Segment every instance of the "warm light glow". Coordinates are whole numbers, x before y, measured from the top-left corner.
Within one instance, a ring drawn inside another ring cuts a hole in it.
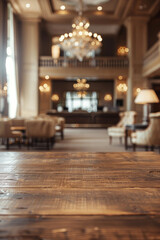
[[[51,98],[52,101],[59,101],[59,97],[58,94],[53,94]]]
[[[30,3],[26,3],[26,8],[30,8],[31,4],[30,6]]]
[[[119,77],[118,75],[118,80],[123,80],[123,76],[121,74]]]
[[[50,78],[49,75],[46,75],[45,78],[47,80]]]
[[[59,45],[52,45],[52,56],[55,60],[56,59],[60,57],[60,49]]]
[[[45,84],[39,86],[40,93],[41,92],[45,92],[43,93],[48,92],[50,91],[50,87],[47,83],[43,83]]]
[[[107,94],[104,96],[104,100],[107,101],[111,101],[112,99],[112,98],[111,94]]]
[[[137,88],[136,91],[137,94],[140,93],[141,89],[139,88]]]
[[[82,98],[86,96],[87,92],[85,91],[80,91],[78,92],[77,93],[78,97]]]
[[[61,5],[60,8],[62,11],[65,10],[66,6],[65,8],[65,5]]]
[[[102,9],[102,6],[98,6],[97,9],[98,11],[102,11],[103,7]]]
[[[129,49],[128,48],[124,46],[120,46],[117,51],[117,55],[120,56],[124,56],[128,55]]]
[[[74,18],[72,26],[72,33],[64,33],[66,34],[60,36],[59,39],[59,43],[62,49],[66,52],[66,56],[71,57],[71,58],[75,57],[80,61],[82,61],[84,57],[89,57],[93,56],[93,53],[102,46],[102,37],[96,33],[95,32],[92,38],[92,32],[89,32],[88,28],[90,24],[89,23],[87,18],[81,16],[77,16],[79,17]]]
[[[126,92],[128,89],[127,85],[125,83],[121,83],[117,85],[117,90],[120,92]]]
[[[88,90],[90,86],[87,82],[86,84],[86,79],[77,79],[77,83],[73,84],[73,87],[78,91],[84,90]]]
[[[8,88],[7,82],[2,88],[2,85],[0,85],[0,96],[7,96],[7,92]]]
[[[154,103],[158,103],[159,101],[159,100],[154,90],[152,89],[143,89],[145,90],[141,90],[137,96],[135,100],[136,105],[137,104],[141,104]]]

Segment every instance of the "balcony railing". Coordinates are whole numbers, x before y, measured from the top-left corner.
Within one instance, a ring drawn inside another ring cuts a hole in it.
[[[59,59],[54,59],[51,57],[43,57],[45,56],[41,57],[40,58],[39,66],[41,67],[58,68],[64,67],[62,68],[96,68],[127,68],[129,64],[128,58],[124,57],[99,57],[87,59],[84,59],[81,63],[79,60],[75,59],[71,59],[63,57],[57,58]]]
[[[143,76],[146,77],[153,76],[157,74],[157,72],[160,72],[160,35],[159,33],[159,38],[157,42],[146,52],[143,63]]]

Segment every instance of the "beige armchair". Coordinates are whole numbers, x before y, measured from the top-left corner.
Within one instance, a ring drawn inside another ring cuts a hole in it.
[[[125,126],[127,125],[134,124],[135,122],[136,115],[137,115],[135,111],[128,111],[120,113],[120,119],[119,123],[115,126],[109,127],[108,130],[108,134],[110,142],[111,145],[112,141],[112,137],[117,137],[121,140],[119,141],[122,142],[122,138],[126,137],[125,136]]]
[[[56,122],[52,121],[54,120],[46,119],[42,119],[38,118],[40,119],[34,119],[26,120],[26,136],[28,140],[28,149],[30,145],[31,142],[32,146],[37,145],[38,141],[46,141],[47,145],[47,148],[50,149],[50,145],[54,146],[52,145],[54,144],[55,128]]]
[[[57,124],[55,128],[56,132],[57,134],[57,132],[60,133],[61,137],[61,139],[64,139],[64,132],[65,122],[65,118],[61,117],[58,117],[58,119]]]
[[[150,146],[153,151],[155,146],[156,146],[160,147],[160,112],[156,112],[158,113],[152,113],[149,115],[150,121],[148,128],[147,128],[144,130],[140,130],[135,132],[131,134],[131,138],[133,145],[133,150],[135,151],[137,145],[144,146],[145,146],[147,150]]]
[[[12,121],[12,120],[6,118],[2,118],[1,120],[0,118],[0,139],[1,137],[6,144],[6,149],[9,149],[10,143],[10,139],[17,139],[19,144],[19,147],[21,147],[21,144],[22,132],[18,131],[11,131]]]
[[[55,129],[56,133],[60,133],[61,137],[61,139],[64,139],[64,134],[65,122],[65,118],[57,116],[54,116],[45,114],[42,114],[38,115],[38,118],[47,119],[51,119],[56,122]]]
[[[17,118],[15,118],[11,119],[12,123],[12,127],[24,127],[25,125],[25,120],[27,119],[19,117]]]

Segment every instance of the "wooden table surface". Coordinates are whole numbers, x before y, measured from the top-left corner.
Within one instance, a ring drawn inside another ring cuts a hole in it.
[[[0,152],[0,239],[20,239],[67,240],[113,240],[117,239],[121,240],[125,239],[129,240],[153,240],[160,239],[160,155],[148,152],[143,153],[70,153],[35,152]]]

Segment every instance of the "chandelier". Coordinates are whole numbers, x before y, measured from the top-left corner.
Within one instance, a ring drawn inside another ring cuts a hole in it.
[[[61,35],[59,39],[60,43],[60,47],[65,51],[67,56],[72,58],[75,57],[80,61],[82,61],[84,57],[89,57],[93,56],[93,53],[102,46],[102,37],[96,33],[92,34],[92,32],[89,32],[89,28],[90,24],[87,18],[83,17],[81,15],[74,18],[72,25],[72,32]]]
[[[77,83],[73,84],[73,88],[77,91],[79,91],[77,93],[78,97],[85,97],[87,93],[86,91],[89,89],[90,85],[87,83],[85,82],[88,80],[84,79],[77,79]]]
[[[74,90],[75,88],[78,92],[79,91],[83,90],[84,91],[89,89],[90,86],[87,82],[86,84],[86,79],[77,79],[77,83],[73,84]]]
[[[126,84],[127,83],[119,83],[117,87],[117,89],[118,91],[123,93],[127,91],[128,89],[128,88]]]
[[[124,46],[120,46],[117,50],[117,55],[120,56],[127,56],[129,52],[129,48],[128,48]]]

